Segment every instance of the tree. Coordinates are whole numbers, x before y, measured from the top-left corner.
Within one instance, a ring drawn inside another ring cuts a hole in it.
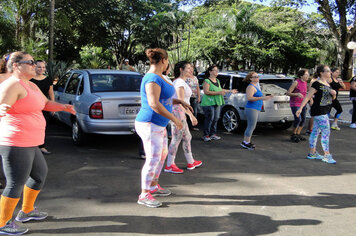
[[[330,30],[335,41],[337,45],[337,61],[336,65],[341,66],[342,72],[342,78],[345,80],[351,78],[351,72],[350,68],[352,61],[352,53],[347,47],[347,43],[352,40],[356,40],[356,0],[314,0],[314,3],[318,5],[318,11],[321,13],[325,20],[325,24]],[[308,4],[303,0],[276,0],[275,4],[285,6],[294,6],[299,7],[303,5]]]

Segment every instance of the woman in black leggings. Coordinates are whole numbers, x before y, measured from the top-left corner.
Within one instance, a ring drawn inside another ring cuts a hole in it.
[[[332,109],[333,107],[336,111],[335,115],[334,116],[334,120],[331,126],[331,129],[336,130],[340,130],[340,129],[337,124],[337,122],[340,116],[343,111],[340,103],[338,99],[337,100],[338,94],[338,90],[342,88],[343,90],[346,87],[341,78],[339,78],[340,73],[340,69],[338,68],[334,68],[330,70],[332,71],[331,78],[331,82],[329,83],[331,88],[336,91],[336,100],[335,98],[332,102]]]

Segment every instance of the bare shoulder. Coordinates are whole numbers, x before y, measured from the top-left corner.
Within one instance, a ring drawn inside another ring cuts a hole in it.
[[[20,84],[19,79],[12,77],[5,79],[0,85],[1,90],[4,91],[9,91],[9,90],[13,91],[18,90],[20,91],[24,89],[22,85]]]

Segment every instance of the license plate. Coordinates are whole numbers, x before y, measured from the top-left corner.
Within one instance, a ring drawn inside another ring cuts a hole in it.
[[[282,109],[289,108],[289,103],[277,103],[277,109]]]
[[[126,115],[134,115],[138,114],[139,110],[139,107],[125,107],[125,108],[124,110]]]

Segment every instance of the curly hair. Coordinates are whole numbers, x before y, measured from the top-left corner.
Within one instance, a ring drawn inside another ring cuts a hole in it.
[[[252,79],[253,74],[258,74],[254,71],[252,71],[248,73],[246,77],[241,81],[250,83],[251,81],[251,77]]]
[[[0,74],[8,73],[7,72],[7,63],[9,59],[10,55],[10,53],[4,55],[3,56],[0,61]]]

